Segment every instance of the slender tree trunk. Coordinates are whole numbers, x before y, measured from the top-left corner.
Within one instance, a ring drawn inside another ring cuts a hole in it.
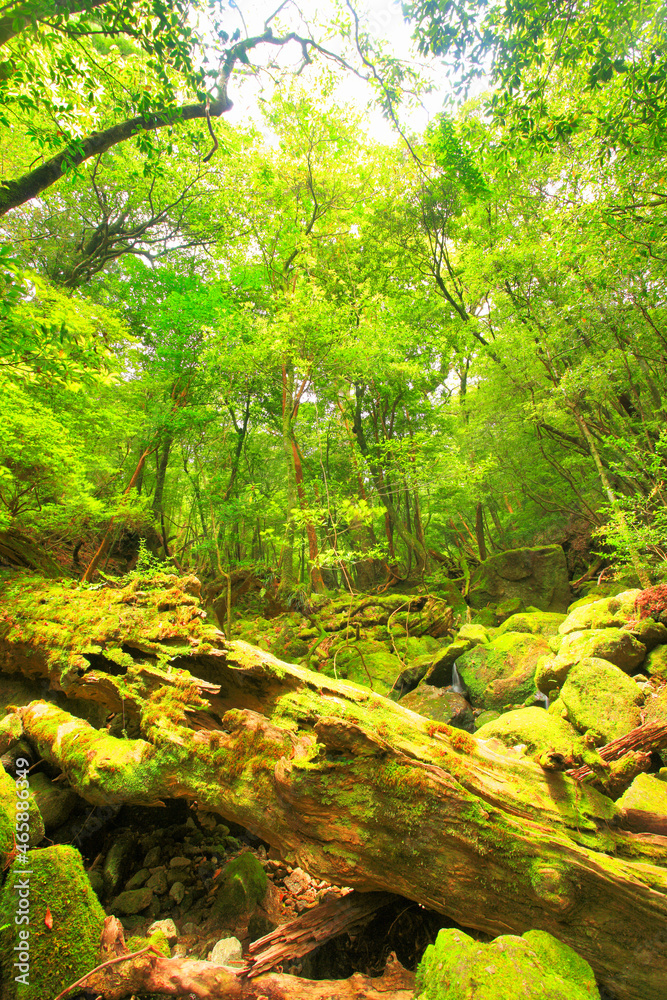
[[[317,536],[315,527],[310,520],[306,518],[305,523],[306,534],[308,539],[309,555],[312,565],[310,572],[311,588],[317,593],[323,593],[325,588],[320,567],[317,563],[319,553],[318,548]],[[301,460],[292,429],[292,458],[294,466],[295,482],[302,512],[306,511],[306,499],[303,481],[303,473]]]
[[[483,508],[482,503],[478,501],[476,508],[476,537],[480,560],[485,561],[487,554],[484,533]]]
[[[283,365],[282,374],[282,436],[286,475],[286,487],[287,495],[285,537],[281,552],[280,561],[281,575],[284,583],[288,585],[292,584],[294,580],[294,529],[293,516],[297,503],[297,498],[292,447],[292,421],[294,386],[294,370],[291,362],[287,362]]]
[[[109,548],[114,531],[116,518],[115,514],[110,520],[107,530],[101,543],[84,573],[82,577],[82,582],[90,582],[97,567]],[[122,494],[125,495],[134,487],[135,487],[141,473],[146,459],[153,450],[155,446],[151,444],[142,454],[129,483]]]

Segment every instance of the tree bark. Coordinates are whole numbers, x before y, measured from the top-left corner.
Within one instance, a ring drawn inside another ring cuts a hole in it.
[[[38,167],[15,180],[5,180],[0,186],[0,216],[34,198],[61,178],[65,172],[141,132],[161,128],[184,121],[207,118],[206,102],[174,108],[170,113],[141,115],[117,124],[100,132],[96,132],[78,141]],[[225,97],[208,105],[208,116],[218,117],[230,109],[233,104]]]
[[[5,617],[0,639],[2,670],[48,680],[52,689],[97,701],[136,720],[142,738],[117,740],[51,703],[38,701],[19,709],[10,738],[21,728],[42,758],[65,773],[72,787],[92,804],[154,804],[177,797],[192,799],[260,836],[314,875],[363,890],[393,891],[449,916],[462,925],[496,935],[542,928],[570,945],[589,961],[605,986],[621,1000],[663,1000],[667,971],[667,837],[625,826],[623,812],[609,797],[561,772],[546,771],[517,752],[432,722],[372,693],[276,660],[273,656],[240,641],[228,643],[203,617],[197,601],[198,580],[162,575],[143,590],[140,580],[121,590],[81,591],[30,578],[6,582],[1,593]]]

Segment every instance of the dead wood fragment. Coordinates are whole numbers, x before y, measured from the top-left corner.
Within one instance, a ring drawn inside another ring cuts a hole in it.
[[[74,989],[84,984],[86,990],[100,995],[106,1000],[125,1000],[131,996],[148,994],[170,997],[187,997],[191,1000],[309,1000],[412,1000],[414,989],[414,974],[403,968],[392,954],[383,975],[374,979],[357,973],[347,979],[314,981],[287,975],[267,973],[250,980],[239,970],[209,962],[184,958],[167,958],[154,950],[147,949],[121,957],[124,946],[122,927],[115,917],[106,917],[102,935],[101,956],[114,955],[60,994],[55,1000],[65,1000]]]
[[[342,897],[322,903],[249,945],[249,960],[251,967],[247,974],[250,978],[257,976],[288,960],[304,956],[322,944],[368,921],[378,909],[399,898],[394,894],[382,892],[366,893],[352,892]]]
[[[604,761],[615,761],[634,751],[649,752],[667,748],[667,723],[657,722],[651,722],[633,729],[625,735],[612,741],[597,750],[599,755]],[[576,780],[581,781],[593,775],[594,771],[591,766],[586,764],[577,768],[568,770],[567,774]],[[645,758],[648,765],[649,758]]]

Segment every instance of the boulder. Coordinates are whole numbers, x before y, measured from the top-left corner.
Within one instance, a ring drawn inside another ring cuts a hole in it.
[[[523,606],[534,605],[542,611],[564,613],[570,600],[570,592],[566,560],[561,546],[552,545],[533,548],[521,548],[497,553],[484,560],[472,575],[469,596],[470,605],[474,608],[484,608],[487,604],[504,602],[517,597]]]
[[[554,752],[567,760],[572,760],[582,745],[581,735],[564,719],[535,706],[505,713],[494,721],[489,721],[476,731],[475,736],[481,739],[495,738],[508,747],[524,745],[528,756],[538,760],[545,754]]]
[[[431,665],[423,677],[425,683],[443,688],[452,684],[452,667],[460,656],[475,645],[472,641],[458,638],[442,649],[433,659]]]
[[[600,746],[624,735],[641,723],[640,705],[643,701],[643,694],[637,684],[619,668],[602,659],[586,658],[571,669],[561,691],[559,701],[563,704],[567,719],[581,732],[591,731],[594,735],[596,744]]]
[[[128,875],[135,857],[137,849],[136,835],[131,830],[124,830],[117,836],[106,855],[103,867],[103,875],[106,889],[109,894],[113,894]]]
[[[74,808],[80,800],[77,794],[70,788],[55,784],[51,780],[46,774],[40,772],[30,776],[30,786],[44,823],[44,827],[46,832],[56,829],[66,821]]]
[[[559,627],[565,619],[566,615],[550,612],[536,612],[528,613],[524,612],[512,615],[503,622],[498,629],[497,634],[500,635],[508,632],[519,633],[526,633],[550,637],[557,636]]]
[[[463,695],[448,689],[421,683],[417,688],[403,697],[400,701],[401,706],[405,707],[421,715],[457,728],[468,729],[472,726],[473,718],[472,708]]]
[[[589,629],[620,628],[630,621],[637,621],[637,613],[635,609],[636,598],[641,594],[641,590],[636,589],[623,592],[615,596],[593,602],[577,608],[569,614],[559,628],[559,632],[564,635],[570,633]]]
[[[268,880],[266,873],[257,858],[251,852],[245,852],[225,866],[221,882],[212,907],[212,914],[227,927],[234,928],[242,917],[251,913],[267,892]]]
[[[632,783],[616,803],[621,811],[621,821],[626,828],[667,836],[667,781],[653,775],[642,773],[635,777]]]
[[[18,788],[16,780],[0,768],[0,814],[3,818],[0,824],[2,828],[0,832],[0,849],[5,855],[13,846],[16,827],[17,795]],[[29,831],[24,831],[29,833],[29,846],[35,846],[41,842],[44,836],[44,824],[32,791],[32,780],[29,775],[27,779],[29,791],[27,799],[21,800],[27,803]]]
[[[115,914],[119,914],[123,916],[135,915],[148,908],[153,899],[153,890],[147,887],[138,889],[125,891],[112,900],[110,907],[111,911]]]
[[[15,924],[17,897],[13,887],[15,879],[21,879],[23,864],[16,859],[0,896],[0,950],[4,976],[3,1000],[44,1000],[55,996],[97,965],[99,943],[105,914],[90,884],[79,851],[68,845],[56,845],[43,849],[28,852],[27,858],[30,877],[29,974],[23,983],[15,981],[16,969],[11,966],[21,952],[18,946],[26,940],[21,936],[27,926]]]
[[[660,645],[653,648],[646,658],[644,666],[649,675],[659,677],[667,680],[667,645]]]
[[[477,941],[459,929],[447,928],[439,932],[435,944],[428,946],[417,970],[415,997],[424,1000],[507,1000],[600,1000],[592,968],[575,951],[546,932],[539,930],[527,930],[522,936],[504,935],[488,943]]]
[[[493,639],[490,643],[474,647],[457,660],[458,673],[470,694],[470,700],[475,707],[501,710],[509,705],[515,706],[527,700],[534,692],[534,678],[538,659],[550,652],[545,638],[528,634],[507,633]]]
[[[565,635],[556,656],[551,658],[548,664],[540,664],[536,678],[538,688],[548,694],[549,685],[560,687],[565,680],[572,666],[584,659],[592,657],[606,660],[628,673],[634,672],[646,657],[646,647],[624,629],[608,628],[577,631]]]

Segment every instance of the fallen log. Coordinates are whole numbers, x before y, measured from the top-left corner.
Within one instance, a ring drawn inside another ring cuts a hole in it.
[[[248,958],[250,965],[248,976],[253,977],[274,968],[284,962],[304,956],[325,942],[368,922],[377,910],[401,898],[389,893],[365,893],[351,892],[344,896],[322,903],[250,944]]]
[[[414,975],[403,968],[393,955],[389,958],[384,974],[375,979],[357,973],[347,979],[314,981],[277,973],[267,973],[250,980],[240,971],[210,962],[181,958],[168,958],[149,948],[127,956],[120,922],[113,916],[106,918],[102,939],[102,963],[54,999],[65,1000],[77,989],[85,989],[88,995],[102,997],[106,1000],[125,1000],[135,995],[187,997],[191,1000],[304,1000],[412,1000],[414,992]]]
[[[313,874],[357,889],[393,891],[441,912],[464,926],[499,935],[540,927],[578,950],[618,1000],[664,1000],[667,962],[667,838],[621,828],[619,810],[609,797],[561,772],[547,772],[517,752],[434,723],[371,692],[292,666],[242,642],[229,642],[205,621],[196,601],[196,581],[164,577],[119,590],[84,590],[31,579],[4,585],[4,624],[0,636],[3,669],[39,678],[67,696],[92,699],[133,716],[142,738],[116,738],[44,700],[19,709],[22,728],[43,758],[63,771],[74,789],[94,805],[149,804],[183,796],[249,829]]]

